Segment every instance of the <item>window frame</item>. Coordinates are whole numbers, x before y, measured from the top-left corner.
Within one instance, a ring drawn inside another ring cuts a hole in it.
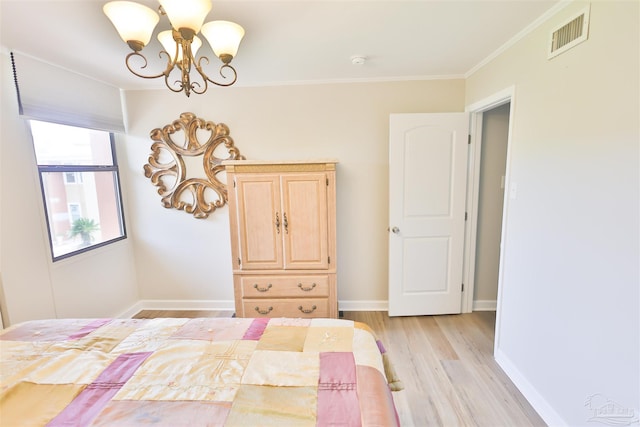
[[[39,165],[36,154],[36,163],[47,229],[47,235],[52,261],[55,262],[88,252],[118,242],[127,238],[127,234],[119,170],[116,152],[114,132],[99,130],[109,134],[109,141],[112,165]],[[54,251],[51,224],[50,223],[49,207],[47,201],[43,176],[46,173],[62,173],[65,181],[67,172],[72,172],[76,174],[84,172],[111,172],[113,176],[114,191],[116,195],[116,208],[119,213],[120,223],[122,235],[117,237],[74,250],[70,252],[56,256]],[[85,129],[90,129],[82,126],[63,124],[52,122],[49,123]],[[31,134],[32,141],[35,154],[35,143]],[[29,128],[31,128],[31,119],[29,122]],[[46,120],[34,120],[42,122]]]

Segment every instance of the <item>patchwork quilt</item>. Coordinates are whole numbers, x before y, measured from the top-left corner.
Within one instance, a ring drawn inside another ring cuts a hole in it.
[[[402,387],[394,372],[384,348],[367,325],[343,319],[160,318],[156,319],[64,319],[32,321],[11,326],[0,334],[0,426],[262,426],[271,425],[294,426],[398,426],[398,419],[391,392]]]

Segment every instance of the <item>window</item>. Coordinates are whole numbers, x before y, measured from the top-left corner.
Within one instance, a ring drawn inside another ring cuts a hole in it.
[[[107,132],[32,120],[30,124],[42,190],[53,260],[55,261],[102,246],[126,238],[122,209],[118,170],[113,139],[113,135]]]

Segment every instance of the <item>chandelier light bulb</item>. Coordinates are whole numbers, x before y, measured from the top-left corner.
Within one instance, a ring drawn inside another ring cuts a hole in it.
[[[134,2],[124,1],[113,1],[104,5],[103,10],[114,26],[122,39],[127,43],[136,42],[141,44],[140,49],[148,44],[151,38],[153,32],[159,20],[158,14],[148,7]]]
[[[207,15],[211,9],[212,5],[210,0],[158,0],[167,16],[173,28],[178,31],[183,28],[188,28],[195,34],[199,32]]]
[[[215,54],[224,61],[225,56],[235,57],[237,53],[240,44],[245,32],[241,26],[235,23],[227,21],[222,21],[218,20],[209,22],[204,24],[201,31],[211,46]]]

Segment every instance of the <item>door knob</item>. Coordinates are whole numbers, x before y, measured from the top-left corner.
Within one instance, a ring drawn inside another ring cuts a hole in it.
[[[394,234],[398,234],[400,231],[400,229],[399,228],[394,226],[391,230]]]

